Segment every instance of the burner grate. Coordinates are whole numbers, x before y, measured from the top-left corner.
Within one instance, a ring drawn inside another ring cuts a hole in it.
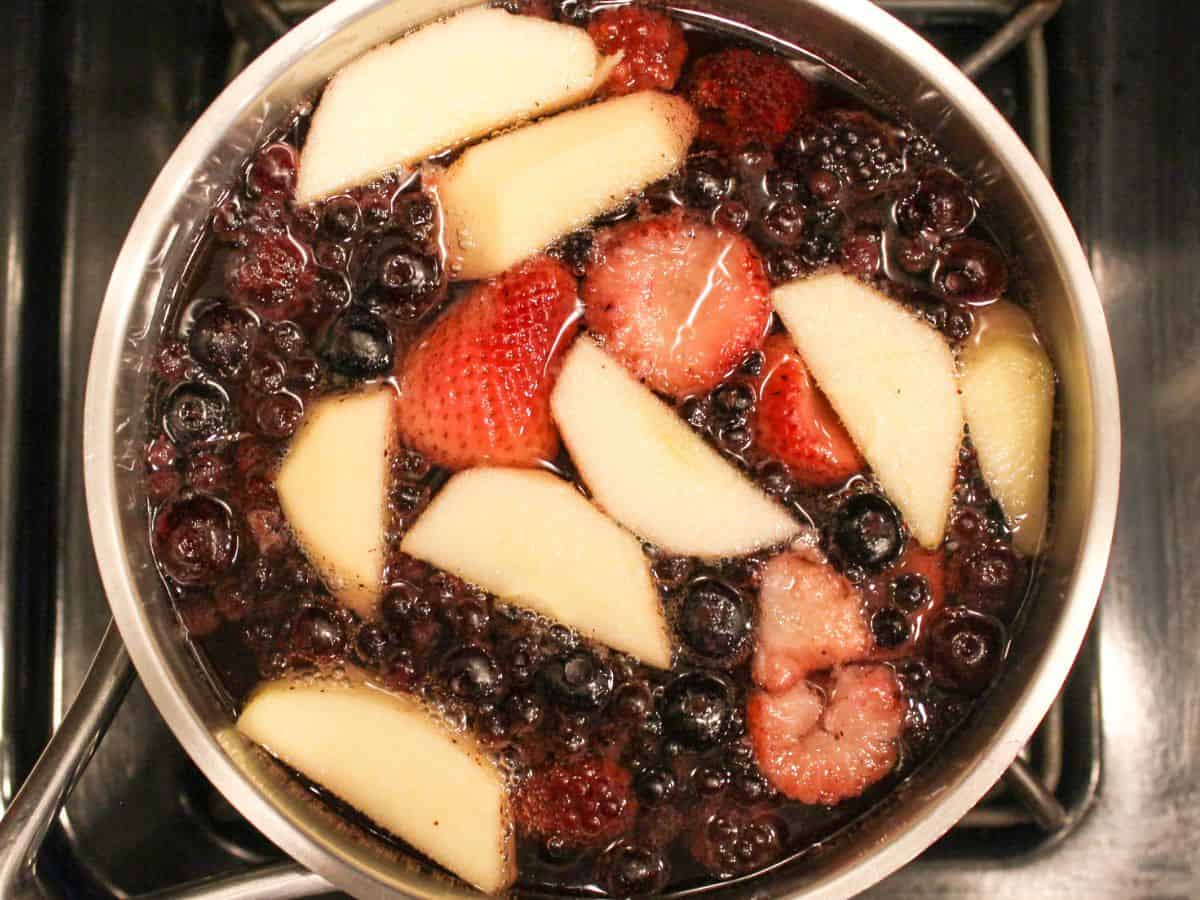
[[[8,841],[0,865],[0,896],[18,896],[17,881],[29,875],[61,800],[72,795],[40,857],[36,876],[74,896],[187,898],[296,897],[328,892],[328,884],[286,859],[234,811],[184,756],[138,685],[121,705],[132,671],[114,629],[105,630],[107,611],[92,564],[86,523],[79,508],[77,457],[69,448],[45,465],[57,467],[53,588],[45,592],[55,621],[30,621],[6,590],[0,592],[0,640],[5,661],[15,634],[45,650],[30,662],[36,676],[26,682],[6,667],[0,689],[0,798],[9,801],[16,777],[40,749],[36,721],[60,721],[60,734],[28,783],[37,802],[12,807],[24,820],[0,833]],[[139,198],[177,139],[223,83],[294,23],[324,4],[313,0],[202,0],[143,22],[148,44],[128,49],[116,2],[79,3],[70,27],[37,19],[50,36],[26,44],[18,27],[16,47],[35,64],[50,62],[56,42],[75,49],[77,79],[109,77],[116,86],[111,97],[92,93],[57,110],[78,122],[68,138],[84,162],[53,157],[69,171],[62,194],[65,222],[50,235],[61,247],[62,305],[50,346],[58,349],[59,433],[72,441],[79,431],[81,391],[98,291],[80,288],[86,275],[104,279],[114,255],[111,215],[90,213],[87,199]],[[1011,861],[1060,841],[1089,808],[1100,776],[1098,647],[1094,629],[1060,697],[1017,763],[977,808],[916,863]],[[1050,171],[1049,92],[1043,25],[1058,11],[1060,0],[882,0],[881,4],[920,30],[976,80],[1024,138],[1045,170]],[[95,187],[113,172],[95,160],[109,149],[92,136],[106,127],[129,130],[130,122],[147,149],[127,164],[125,182]],[[13,422],[0,416],[0,474],[8,477],[12,455],[32,456]],[[141,108],[121,88],[149,60],[161,82]],[[7,372],[21,332],[8,312],[0,346]],[[11,552],[17,519],[0,507],[0,552]],[[64,701],[81,683],[99,634],[105,634],[90,677],[68,713]],[[54,91],[43,86],[36,109],[55,111]],[[113,101],[132,119],[112,123]],[[197,35],[210,53],[195,61]],[[55,79],[49,88],[87,91]],[[175,35],[176,45],[161,47],[163,34]],[[26,210],[32,201],[26,193],[15,197]],[[10,298],[25,293],[10,283]],[[22,253],[20,241],[6,251]],[[91,44],[109,48],[103,57]],[[136,797],[136,813],[125,804]]]

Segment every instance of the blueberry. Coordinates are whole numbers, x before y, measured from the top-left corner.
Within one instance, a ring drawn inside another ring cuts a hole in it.
[[[383,258],[380,264],[378,278],[380,284],[391,298],[397,301],[419,301],[427,298],[437,289],[439,282],[439,266],[433,258],[409,249],[400,249]]]
[[[726,165],[718,158],[705,156],[696,158],[689,162],[682,176],[682,193],[690,205],[702,208],[709,208],[715,206],[729,194],[732,188],[732,182]]]
[[[178,584],[189,587],[213,584],[236,563],[239,541],[229,508],[213,497],[198,494],[167,504],[156,514],[153,525],[153,546],[158,562],[169,577]]]
[[[926,577],[916,573],[905,573],[896,577],[890,584],[890,592],[893,603],[902,610],[910,613],[919,610],[929,602],[930,596],[930,587]]]
[[[907,234],[914,235],[924,232],[944,237],[960,234],[970,225],[975,216],[975,205],[964,182],[951,172],[943,169],[931,171],[921,176],[915,190],[908,196],[901,200],[897,207],[897,220]]]
[[[331,325],[326,335],[322,355],[334,371],[350,377],[367,377],[380,374],[391,368],[393,359],[393,342],[389,328],[380,317],[366,310],[351,308],[342,313]]]
[[[685,746],[695,750],[703,750],[715,745],[727,737],[732,728],[734,717],[734,701],[732,688],[725,680],[713,674],[701,672],[693,672],[678,677],[666,688],[661,703],[661,712],[665,729],[670,736]]]
[[[443,674],[453,694],[460,699],[481,702],[489,702],[494,700],[500,695],[502,688],[502,675],[491,656],[481,649],[469,647],[457,651],[450,655],[443,665]]]
[[[310,657],[321,657],[335,654],[343,648],[344,638],[340,625],[330,611],[318,606],[309,606],[302,609],[293,620],[291,635],[292,644],[297,653]]]
[[[838,511],[833,538],[836,547],[845,563],[871,570],[878,570],[898,557],[903,547],[903,537],[900,516],[889,502],[876,494],[860,493],[847,500]]]
[[[573,709],[586,710],[598,709],[606,703],[613,689],[614,678],[612,670],[593,654],[584,649],[550,659],[539,672],[539,681],[552,701]]]
[[[637,796],[642,803],[650,806],[659,805],[670,802],[675,796],[677,789],[677,783],[674,775],[669,769],[661,768],[651,768],[645,770],[638,775],[634,785]]]
[[[693,582],[689,588],[679,615],[679,630],[688,646],[703,656],[718,659],[730,656],[742,649],[748,639],[752,624],[750,613],[737,591],[717,579],[704,578]]]
[[[930,630],[929,647],[929,659],[934,678],[940,685],[974,694],[982,692],[991,682],[998,671],[1005,650],[1006,634],[1003,625],[993,617],[961,607],[947,607],[939,616]]]
[[[933,282],[944,298],[953,302],[972,304],[986,303],[999,297],[1007,287],[1008,277],[1007,266],[998,248],[991,244],[974,238],[960,237],[945,243],[942,256],[937,261],[932,274]]]
[[[183,446],[215,437],[225,430],[229,422],[230,404],[226,392],[214,383],[186,382],[175,388],[167,398],[163,418],[163,428],[177,445]]]
[[[332,198],[326,203],[322,217],[322,228],[332,237],[339,240],[352,236],[360,227],[362,223],[362,212],[358,203],[351,196],[343,195]]]
[[[621,843],[608,850],[605,855],[602,867],[606,873],[605,881],[610,895],[616,897],[643,896],[658,893],[666,882],[667,870],[665,860],[652,850]]]
[[[207,308],[195,321],[189,337],[189,348],[192,356],[207,369],[222,377],[236,379],[242,374],[249,358],[257,326],[254,317],[245,310],[230,307],[224,304],[216,304]]]
[[[911,627],[904,613],[894,607],[889,606],[876,610],[871,617],[870,626],[876,644],[879,648],[887,650],[896,648],[905,643],[911,635]]]

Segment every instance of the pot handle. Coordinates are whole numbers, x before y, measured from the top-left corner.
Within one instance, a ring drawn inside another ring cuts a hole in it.
[[[63,894],[38,872],[38,859],[44,841],[122,703],[134,678],[134,670],[116,626],[110,621],[74,702],[0,820],[0,897],[4,900],[58,900]],[[267,865],[245,872],[206,879],[146,895],[142,900],[268,900],[287,900],[327,893],[334,889],[326,880],[291,861]]]
[[[38,856],[47,834],[119,708],[133,679],[133,667],[116,628],[110,620],[98,650],[74,701],[0,821],[0,898],[49,898],[57,895],[37,873]]]

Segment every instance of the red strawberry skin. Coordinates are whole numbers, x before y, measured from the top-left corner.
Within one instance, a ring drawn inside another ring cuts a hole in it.
[[[678,79],[687,55],[686,39],[680,25],[664,14],[638,6],[630,5],[601,11],[589,23],[587,30],[601,53],[608,56],[623,50],[623,56],[601,90],[610,97],[648,89],[671,90]]]
[[[745,237],[676,214],[620,224],[598,236],[596,257],[589,269],[582,287],[587,325],[625,366],[652,389],[676,397],[713,388],[752,350],[761,344],[770,318],[769,285],[760,257]]]
[[[762,451],[784,463],[798,483],[811,487],[828,487],[842,482],[865,467],[865,463],[836,414],[813,380],[807,368],[786,334],[774,334],[764,344],[765,359],[758,385],[758,410],[755,422],[756,441]]]
[[[799,118],[815,106],[816,90],[783,59],[740,48],[730,48],[699,59],[688,80],[687,95],[701,116],[700,138],[731,152],[736,152],[758,142],[770,150],[776,149],[792,130]]]
[[[399,402],[397,417],[401,439],[435,463],[455,470],[483,464],[531,467],[556,455],[560,441],[550,413],[549,396],[564,353],[581,326],[576,281],[562,263],[540,255],[478,286],[451,308],[398,363]]]

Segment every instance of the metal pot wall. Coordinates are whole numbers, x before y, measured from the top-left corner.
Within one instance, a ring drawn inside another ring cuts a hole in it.
[[[873,884],[918,854],[975,804],[1014,759],[1055,698],[1085,635],[1105,572],[1116,509],[1120,435],[1114,367],[1103,313],[1080,246],[1053,190],[1013,130],[959,70],[909,29],[865,0],[741,0],[708,8],[725,19],[747,22],[760,38],[787,50],[789,40],[835,61],[898,104],[974,178],[1032,282],[1040,323],[1060,375],[1061,424],[1054,480],[1054,523],[1041,580],[1003,676],[968,727],[883,806],[817,856],[776,866],[753,883],[766,896],[844,897]],[[156,181],[130,231],[110,281],[94,344],[86,397],[85,443],[87,499],[96,555],[119,632],[153,701],[190,756],[241,813],[295,859],[349,893],[369,898],[396,892],[415,897],[466,895],[472,892],[333,818],[233,729],[233,717],[185,639],[151,559],[140,479],[149,358],[166,302],[207,221],[211,206],[259,141],[342,64],[375,44],[470,2],[445,0],[339,0],[286,35],[231,83],[187,135]],[[712,894],[733,896],[746,885],[713,888]]]

